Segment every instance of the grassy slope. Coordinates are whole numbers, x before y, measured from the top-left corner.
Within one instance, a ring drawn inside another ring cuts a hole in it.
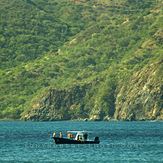
[[[1,68],[4,69],[8,68],[36,59],[41,56],[45,53],[49,51],[55,51],[71,36],[75,34],[81,30],[84,26],[84,20],[79,20],[80,16],[80,12],[77,12],[83,9],[81,8],[72,7],[69,2],[63,1],[58,3],[57,1],[53,1],[35,0],[36,1],[28,0],[12,0],[14,1],[6,0],[1,0],[0,5],[0,12],[1,16],[0,23],[1,23],[0,30],[0,43],[1,47],[0,51],[1,55]],[[64,17],[62,14],[64,11]]]
[[[39,70],[33,71],[36,63],[43,59],[39,57],[44,56],[44,52],[57,52],[58,48],[66,42],[70,37],[74,35],[87,26],[89,20],[80,19],[82,14],[78,11],[83,11],[83,7],[78,7],[70,2],[66,1],[50,1],[38,0],[34,1],[26,0],[19,0],[7,1],[2,0],[0,6],[1,8],[0,13],[1,17],[0,22],[1,22],[0,31],[0,49],[1,57],[0,55],[1,65],[0,73],[1,77],[0,83],[1,89],[1,105],[0,114],[2,118],[9,115],[10,118],[19,116],[25,102],[30,100],[34,93],[39,89],[50,84],[44,81],[45,77],[48,82],[48,76],[53,76],[48,73],[48,67],[45,68],[45,73],[42,77],[36,77],[42,75],[36,72]],[[32,80],[35,76],[36,80]],[[41,69],[40,70],[44,68],[45,64]],[[28,71],[29,68],[32,71]]]
[[[162,60],[162,20],[161,1],[158,1],[158,4],[150,3],[146,1],[139,3],[131,1],[117,1],[117,3],[108,1],[98,1],[83,3],[69,3],[65,5],[64,1],[58,2],[57,13],[55,11],[54,4],[46,3],[43,1],[36,1],[39,5],[31,4],[31,1],[19,1],[20,4],[27,6],[31,9],[34,16],[41,12],[45,18],[42,21],[42,15],[40,19],[35,19],[36,23],[40,23],[39,28],[44,27],[40,30],[48,33],[38,33],[35,37],[39,37],[37,45],[31,45],[35,47],[30,48],[17,36],[18,41],[14,40],[14,44],[5,49],[11,51],[12,55],[6,52],[2,56],[3,65],[0,74],[2,78],[0,82],[2,91],[1,96],[1,106],[0,117],[19,118],[20,113],[25,110],[30,110],[34,103],[40,99],[47,92],[52,88],[63,89],[69,89],[76,85],[83,85],[95,83],[89,90],[88,97],[84,99],[88,110],[94,114],[102,108],[102,113],[106,115],[111,114],[115,104],[114,94],[118,83],[122,83],[135,73],[150,63],[156,62]],[[39,46],[43,46],[42,52],[27,52],[35,56],[29,58],[27,54],[23,54],[25,59],[20,60],[14,57],[21,57],[22,51],[24,46],[30,50],[35,50]],[[23,37],[23,41],[27,39],[25,32],[27,30],[28,35],[34,36],[29,27],[25,27],[21,34]],[[57,39],[55,37],[65,25],[69,30]],[[12,39],[8,36],[9,43],[2,38],[1,40],[8,46]],[[15,46],[20,48],[20,53],[15,53]],[[49,33],[54,28],[59,30],[55,33]],[[9,18],[8,23],[15,27]],[[22,47],[15,45],[20,42]],[[22,24],[17,30],[22,30]],[[15,23],[21,19],[19,18],[14,21]],[[47,18],[51,17],[51,23]],[[33,29],[34,25],[28,25]],[[11,64],[14,58],[15,63]],[[17,31],[9,28],[13,32]],[[36,33],[40,31],[36,28]],[[6,56],[10,59],[5,60]],[[2,2],[7,6],[7,3]],[[47,50],[48,53],[44,54]],[[28,12],[23,10],[22,12]],[[46,21],[43,22],[46,17]],[[47,27],[49,30],[45,30]]]

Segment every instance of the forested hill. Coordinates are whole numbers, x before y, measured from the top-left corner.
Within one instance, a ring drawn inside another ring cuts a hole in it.
[[[163,17],[163,0],[53,0],[0,0],[0,59],[1,63],[0,68],[0,119],[50,120],[88,119],[95,120],[107,120],[111,119],[126,120],[134,120],[163,119]]]

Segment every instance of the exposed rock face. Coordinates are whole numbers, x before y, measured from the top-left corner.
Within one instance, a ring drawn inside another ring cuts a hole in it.
[[[41,101],[39,101],[33,105],[33,107],[29,113],[24,116],[25,119],[28,120],[62,120],[75,119],[79,117],[83,117],[84,111],[84,106],[83,101],[86,94],[88,88],[89,88],[88,84],[87,86],[77,86],[73,87],[70,89],[61,90],[53,89],[49,90],[49,91],[46,96],[41,99]]]
[[[134,120],[159,119],[163,119],[163,86],[162,75],[161,71],[163,67],[162,68],[161,61],[160,63],[154,64],[153,64],[142,70],[133,75],[129,81],[125,84],[121,86],[120,84],[119,89],[118,87],[119,91],[117,95],[116,102],[116,106],[115,119],[130,120]]]
[[[35,103],[29,113],[24,116],[25,119],[30,120],[57,120],[80,119],[88,118],[91,120],[108,120],[112,119],[123,120],[144,120],[163,119],[163,79],[161,71],[162,67],[161,62],[159,63],[153,64],[146,67],[131,76],[130,80],[125,82],[119,82],[116,89],[116,96],[114,91],[111,96],[115,96],[115,103],[113,104],[113,100],[109,102],[110,96],[98,94],[101,102],[97,107],[97,102],[95,99],[90,106],[88,96],[91,100],[91,93],[92,85],[76,86],[68,89],[62,90],[51,89],[38,103]],[[109,104],[106,106],[112,105],[112,113],[110,113],[108,107],[108,112],[103,113],[103,107],[105,102]],[[103,98],[108,100],[102,101]],[[103,87],[100,84],[99,87]],[[110,94],[110,91],[107,93]]]

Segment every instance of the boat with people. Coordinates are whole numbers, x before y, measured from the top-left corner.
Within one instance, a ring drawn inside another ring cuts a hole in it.
[[[95,137],[94,140],[89,140],[88,137],[88,132],[86,131],[67,131],[67,137],[63,137],[62,132],[59,133],[59,137],[58,135],[57,137],[55,131],[53,134],[53,139],[54,139],[56,144],[99,144],[100,142],[99,137]]]

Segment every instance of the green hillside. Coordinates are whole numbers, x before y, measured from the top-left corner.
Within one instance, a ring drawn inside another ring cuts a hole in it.
[[[0,29],[0,54],[1,59],[0,80],[1,93],[0,100],[0,119],[5,118],[35,120],[51,120],[74,119],[82,119],[86,118],[94,120],[111,119],[136,120],[151,119],[163,119],[163,29],[163,2],[160,0],[120,0],[114,1],[108,0],[80,1],[34,0],[13,0],[12,2],[8,0],[1,0],[0,3],[1,24]]]
[[[46,52],[53,51],[57,51],[58,47],[62,45],[71,36],[83,29],[86,24],[85,20],[78,20],[81,16],[80,10],[84,10],[82,7],[78,8],[76,6],[72,6],[70,2],[59,2],[55,0],[51,1],[39,0],[31,1],[33,0],[0,0],[0,13],[1,17],[0,22],[1,23],[0,30],[0,43],[1,47],[0,51],[1,55],[1,62],[2,60],[1,68],[4,69],[19,65],[38,58],[45,54]]]

